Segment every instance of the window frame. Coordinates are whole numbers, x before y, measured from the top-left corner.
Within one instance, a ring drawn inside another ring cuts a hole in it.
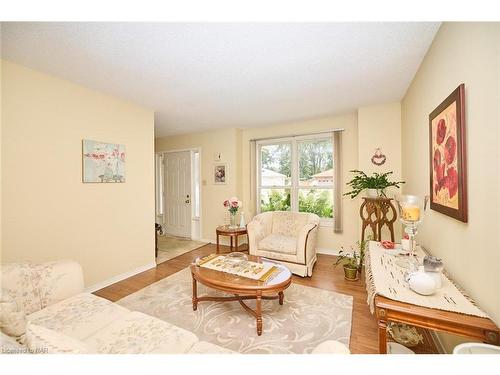
[[[271,138],[256,141],[256,171],[257,175],[256,180],[256,210],[257,214],[261,214],[261,189],[277,189],[290,190],[290,212],[299,212],[299,190],[331,190],[335,198],[335,193],[334,184],[318,187],[301,186],[299,172],[299,150],[298,145],[301,141],[327,139],[330,138],[332,145],[332,151],[334,146],[333,133],[328,136],[324,133],[318,133],[299,136],[293,136],[278,138]],[[282,186],[263,186],[261,182],[262,176],[262,167],[261,152],[262,146],[271,145],[276,145],[279,144],[290,144],[291,150],[291,184]],[[333,227],[334,222],[334,218],[326,218],[320,217],[320,226]],[[333,215],[336,215],[335,206],[335,202],[333,202]],[[335,171],[335,160],[333,160],[333,168]]]

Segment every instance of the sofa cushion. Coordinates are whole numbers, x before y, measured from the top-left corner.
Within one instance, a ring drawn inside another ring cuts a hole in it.
[[[37,263],[39,264],[26,262],[6,264],[1,266],[1,278],[2,296],[7,295],[21,305],[28,315],[40,310],[47,306],[63,300],[69,297],[82,292],[83,288],[83,277],[81,266],[77,263],[73,261],[52,261],[54,262]]]
[[[1,275],[1,280],[2,298],[8,297],[20,304],[26,313],[26,314],[30,314],[41,309],[42,308],[41,303],[39,287],[33,281],[36,277],[36,272],[32,264],[28,263],[12,263],[8,264],[2,265],[0,269]]]
[[[274,212],[273,215],[272,233],[284,236],[291,237],[297,237],[303,227],[307,224],[309,219],[309,215],[302,213],[280,212]]]
[[[121,319],[115,321],[85,340],[88,345],[94,347],[98,353],[117,354],[127,354],[160,353],[171,354],[186,353],[199,341],[196,335],[188,331],[166,322],[145,314],[137,312],[133,312]]]
[[[43,309],[28,316],[27,319],[34,324],[42,326],[56,331],[77,339],[83,340],[100,330],[111,323],[128,315],[130,311],[105,299],[86,293],[82,293]]]
[[[24,310],[24,306],[21,305],[9,297],[10,296],[5,295],[0,298],[0,331],[19,340],[22,338],[26,331],[26,315]]]
[[[272,251],[268,250],[263,250],[259,249],[254,251],[253,250],[252,255],[253,255],[274,260],[280,262],[290,262],[294,263],[299,262],[298,257],[296,254],[290,254],[275,252],[273,249]]]
[[[204,341],[199,341],[190,349],[188,353],[191,354],[236,354],[238,353],[214,344]]]
[[[26,352],[25,347],[19,343],[12,337],[7,335],[2,332],[0,332],[0,353],[3,354],[21,354],[25,352]]]
[[[26,331],[26,344],[30,353],[37,354],[76,354],[89,353],[90,351],[88,346],[84,342],[47,328],[30,323],[28,323]]]
[[[36,277],[34,283],[38,286],[41,306],[42,309],[48,306],[64,300],[75,295],[83,292],[84,287],[83,272],[80,264],[74,261],[66,260],[61,261],[55,261],[38,264],[33,265]]]
[[[291,237],[273,233],[267,236],[259,242],[258,246],[259,250],[264,250],[282,253],[287,254],[295,255],[297,250],[297,237]]]

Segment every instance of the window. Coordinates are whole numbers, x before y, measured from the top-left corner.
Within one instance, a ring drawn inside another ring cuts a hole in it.
[[[258,173],[257,180],[258,212],[275,211],[312,212],[321,217],[323,223],[333,222],[334,212],[334,195],[335,191],[334,178],[334,169],[333,136],[329,133],[316,135],[257,141],[257,169]]]

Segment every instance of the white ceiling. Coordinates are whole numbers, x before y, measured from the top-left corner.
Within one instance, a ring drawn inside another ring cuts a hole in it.
[[[156,137],[223,127],[249,127],[318,117],[351,111],[361,106],[400,100],[417,70],[440,25],[435,23],[162,23],[2,23],[2,56],[9,60],[134,102],[154,110]]]

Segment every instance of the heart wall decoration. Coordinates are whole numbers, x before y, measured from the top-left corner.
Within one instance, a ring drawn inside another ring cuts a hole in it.
[[[375,165],[379,166],[383,165],[386,161],[387,157],[382,153],[380,148],[376,148],[375,152],[371,159],[371,162]]]

